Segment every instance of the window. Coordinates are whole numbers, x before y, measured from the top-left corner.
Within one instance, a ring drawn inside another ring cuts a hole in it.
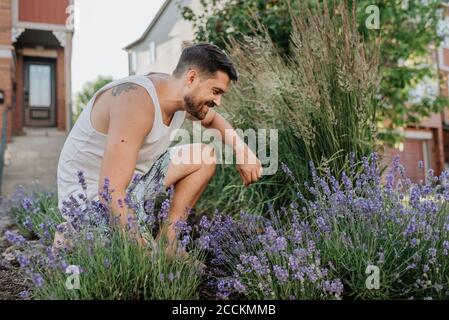
[[[130,73],[135,73],[137,68],[137,55],[135,51],[130,51],[129,53]]]
[[[30,106],[49,107],[51,106],[51,69],[50,65],[45,65],[33,64],[29,66],[29,102]]]
[[[149,56],[149,60],[148,60],[150,65],[153,64],[155,64],[156,60],[156,54],[155,49],[156,51],[155,42],[153,41],[152,40],[149,44],[149,52],[148,50]]]

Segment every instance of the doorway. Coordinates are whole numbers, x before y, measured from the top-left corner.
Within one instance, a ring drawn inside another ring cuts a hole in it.
[[[33,58],[25,58],[24,63],[24,95],[23,99],[24,103],[24,125],[32,127],[51,127],[56,126],[56,94],[55,63],[55,59]]]

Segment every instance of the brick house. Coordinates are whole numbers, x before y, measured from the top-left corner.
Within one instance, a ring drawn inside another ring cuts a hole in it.
[[[384,155],[385,162],[389,162],[395,154],[399,154],[401,162],[406,168],[407,175],[416,181],[424,178],[427,169],[432,168],[438,176],[442,170],[449,168],[449,108],[446,107],[441,113],[435,113],[421,121],[419,125],[406,127],[403,131],[404,141],[395,148],[385,148]],[[443,84],[436,88],[443,96],[449,96],[449,37],[437,48],[430,50],[430,54]],[[442,1],[442,7],[444,10],[446,28],[449,28],[449,6],[448,1]],[[423,161],[424,170],[420,170],[417,165],[420,160]]]
[[[12,134],[20,134],[24,127],[55,127],[59,130],[68,132],[71,128],[71,62],[73,27],[69,25],[70,11],[74,0],[0,0],[0,117],[7,109],[7,142],[12,142]]]

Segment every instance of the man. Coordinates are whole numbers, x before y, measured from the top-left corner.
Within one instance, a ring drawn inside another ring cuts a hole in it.
[[[84,189],[88,199],[101,199],[98,195],[103,192],[105,178],[109,179],[108,189],[112,189],[110,204],[111,212],[118,220],[120,226],[124,228],[129,221],[129,211],[126,206],[120,205],[120,200],[125,199],[128,190],[140,204],[140,211],[142,211],[143,198],[154,191],[158,181],[165,188],[174,184],[174,194],[167,219],[169,226],[165,232],[170,244],[167,253],[174,255],[176,247],[175,221],[186,218],[187,210],[194,206],[214,174],[216,161],[213,148],[205,144],[189,144],[169,148],[170,134],[181,126],[185,118],[201,121],[202,126],[218,130],[221,134],[223,142],[231,146],[235,152],[237,160],[237,170],[246,186],[258,180],[262,173],[261,162],[239,137],[228,122],[211,108],[220,105],[222,96],[229,90],[231,81],[237,81],[237,73],[231,61],[218,47],[205,43],[199,43],[185,48],[172,75],[157,73],[127,77],[108,84],[97,92],[83,111],[65,142],[58,164],[58,205],[63,215],[68,214],[64,206],[64,200],[79,193],[79,184],[76,180],[78,169],[86,173]],[[129,186],[135,172],[145,174],[133,188]],[[147,243],[138,231],[135,236],[140,244]],[[199,162],[192,161],[192,155],[201,155]],[[55,243],[61,241],[60,234],[56,234]],[[141,212],[131,212],[131,214],[140,218]]]

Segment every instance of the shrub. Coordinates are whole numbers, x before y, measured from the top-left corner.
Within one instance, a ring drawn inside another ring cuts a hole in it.
[[[331,262],[332,273],[343,279],[348,296],[352,298],[380,298],[384,299],[399,298],[448,298],[449,289],[448,256],[449,242],[449,171],[445,171],[438,177],[434,176],[433,171],[428,171],[426,181],[420,184],[414,183],[406,176],[404,167],[399,163],[399,155],[395,158],[385,177],[385,183],[382,184],[377,156],[374,152],[370,160],[364,158],[363,172],[356,172],[353,167],[338,180],[330,174],[319,176],[311,162],[310,167],[314,182],[306,187],[312,196],[312,200],[306,200],[299,191],[298,196],[303,204],[301,208],[303,218],[308,220],[315,231],[315,240],[322,253],[323,260]],[[367,274],[365,272],[369,265],[376,265],[380,271],[380,288],[376,290],[369,290],[366,285]]]
[[[55,191],[45,188],[34,181],[28,188],[20,184],[8,198],[2,198],[1,209],[2,212],[11,214],[20,231],[29,238],[38,238],[48,244],[53,240],[55,230],[57,225],[63,221],[61,216],[57,207],[57,196]]]
[[[87,197],[81,193],[78,197],[82,203],[72,196],[64,202],[63,213],[70,224],[56,224],[63,219],[59,215],[55,221],[51,215],[43,222],[43,229],[36,234],[41,237],[42,246],[35,246],[33,241],[29,242],[19,234],[8,232],[6,237],[11,243],[25,248],[21,251],[16,251],[17,260],[33,284],[32,297],[38,299],[196,299],[199,295],[198,287],[202,278],[202,270],[199,264],[204,259],[202,250],[197,249],[190,240],[190,227],[185,223],[179,223],[176,227],[181,248],[189,253],[189,260],[175,260],[166,256],[167,238],[161,237],[157,242],[150,242],[147,248],[140,247],[131,235],[131,226],[135,226],[135,221],[129,219],[128,232],[122,232],[110,218],[110,207],[99,201],[87,201]],[[41,195],[35,197],[32,203],[27,196],[25,201],[17,201],[13,203],[34,204],[23,207],[12,205],[12,211],[19,223],[34,219],[36,212],[33,208],[42,206],[41,199],[47,199]],[[159,222],[161,227],[166,226],[166,215],[171,204],[171,198],[165,199],[159,212],[150,211],[148,221]],[[68,266],[76,266],[80,272],[80,289],[69,290],[66,286]],[[60,231],[70,241],[70,245],[60,249],[52,248],[54,230]],[[106,177],[102,197],[110,204],[109,180]],[[125,200],[130,209],[135,204],[129,194]],[[154,226],[151,222],[147,227],[146,234],[152,236]],[[78,174],[80,185],[84,187],[84,178],[81,170]],[[158,246],[149,246],[154,243]]]
[[[343,288],[341,281],[330,277],[327,268],[323,265],[320,252],[310,234],[311,230],[307,224],[300,222],[297,215],[290,217],[280,215],[271,210],[271,220],[241,212],[239,221],[217,212],[211,220],[203,217],[201,223],[201,236],[197,241],[202,248],[208,250],[212,256],[210,263],[212,267],[210,284],[217,292],[217,297],[221,299],[240,297],[248,299],[325,299],[340,298]]]
[[[231,94],[224,101],[223,108],[235,126],[244,130],[251,128],[278,129],[278,160],[287,164],[299,180],[311,180],[307,162],[312,161],[320,172],[328,169],[338,178],[346,165],[348,152],[354,152],[357,160],[375,150],[376,132],[375,116],[377,103],[374,98],[380,78],[378,73],[379,57],[378,44],[364,43],[359,35],[355,21],[355,13],[348,9],[343,1],[335,10],[329,10],[325,1],[313,9],[303,5],[300,17],[292,12],[291,58],[286,62],[277,51],[267,32],[261,24],[256,25],[262,36],[246,37],[241,41],[231,40],[228,49],[240,75],[239,80],[231,90]],[[261,213],[267,203],[272,203],[277,207],[287,204],[296,191],[293,184],[278,173],[271,179],[263,179],[246,189],[239,181],[238,175],[227,167],[218,171],[206,193],[206,200],[214,198],[214,206],[231,213],[237,213],[241,209],[253,213]]]
[[[297,188],[297,195],[288,206],[276,211],[271,207],[269,211],[269,219],[244,213],[237,220],[217,212],[211,220],[204,217],[201,223],[201,236],[198,240],[199,245],[208,249],[211,256],[211,285],[217,289],[221,298],[245,297],[251,299],[308,299],[331,298],[361,299],[448,298],[449,290],[449,205],[449,169],[436,178],[430,169],[423,183],[412,183],[396,156],[382,183],[377,154],[362,158],[363,167],[360,172],[354,162],[355,154],[350,154],[349,171],[343,171],[340,179],[335,178],[329,171],[325,174],[318,174],[312,162],[309,163],[312,176],[312,183],[305,182],[304,186],[309,194],[307,198],[302,194],[299,181],[284,163],[283,167],[285,175],[291,179]],[[371,288],[367,286],[369,266],[379,267],[379,288]]]

